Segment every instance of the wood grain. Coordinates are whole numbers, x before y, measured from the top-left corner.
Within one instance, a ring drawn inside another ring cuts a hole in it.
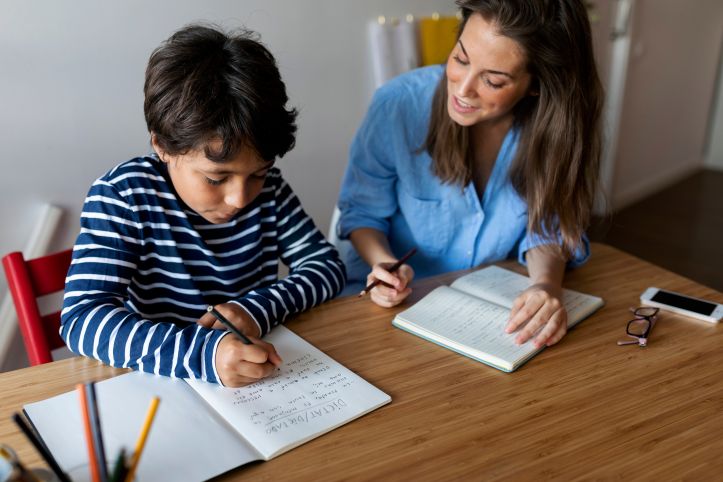
[[[406,306],[386,310],[356,296],[335,300],[300,316],[287,325],[320,349],[393,397],[392,403],[268,462],[251,464],[228,473],[219,480],[420,480],[505,479],[509,480],[630,478],[711,480],[723,474],[723,349],[723,326],[663,313],[647,348],[615,345],[618,339],[623,339],[629,306],[637,306],[639,295],[649,286],[665,288],[723,303],[723,294],[602,244],[593,244],[593,257],[584,267],[568,273],[564,286],[605,298],[606,306],[572,330],[558,345],[545,350],[512,375],[500,372],[390,326],[394,314]],[[26,403],[71,390],[77,382],[103,379],[123,372],[92,361],[78,358],[0,375],[1,406],[0,441],[11,444],[29,465],[40,465],[39,457],[10,422],[10,414]],[[410,303],[440,284],[447,284],[461,272],[416,282]],[[525,269],[510,261],[498,264],[523,273]]]

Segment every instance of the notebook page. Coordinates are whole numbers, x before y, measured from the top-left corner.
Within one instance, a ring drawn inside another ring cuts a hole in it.
[[[511,308],[515,298],[531,284],[529,278],[508,270],[495,266],[490,266],[463,276],[454,281],[450,286],[454,288],[487,300],[509,309]]]
[[[191,380],[189,384],[267,459],[271,458],[358,417],[390,401],[390,397],[323,353],[283,326],[277,326],[264,340],[274,345],[284,363],[276,374],[257,383],[236,389],[228,388]]]
[[[122,446],[129,452],[134,449],[152,397],[157,396],[161,399],[137,470],[137,481],[170,480],[180,482],[205,480],[262,457],[232,430],[181,380],[133,372],[96,383],[96,389],[105,449],[109,461],[114,461]],[[74,474],[87,474],[88,457],[78,395],[74,391],[26,405],[25,411],[64,471]]]
[[[491,266],[466,275],[456,280],[451,286],[457,289],[492,302],[510,309],[515,299],[519,294],[530,286],[531,282],[529,278],[514,272],[495,266]],[[574,325],[603,304],[601,298],[567,289],[563,289],[562,301],[568,313],[568,326]]]
[[[404,324],[407,328],[419,333],[423,336],[444,345],[448,345],[483,361],[505,368],[510,369],[515,362],[538,350],[529,341],[519,346],[514,343],[515,334],[505,334],[504,329],[509,314],[509,310],[473,297],[450,287],[442,286],[437,288],[413,306],[398,315],[395,324]]]

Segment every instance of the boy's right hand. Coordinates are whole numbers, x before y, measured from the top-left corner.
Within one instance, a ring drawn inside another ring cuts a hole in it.
[[[272,374],[282,362],[273,345],[253,337],[249,337],[253,344],[247,346],[232,333],[223,337],[219,343],[216,354],[216,369],[221,382],[225,387],[237,387],[256,382]]]
[[[395,263],[391,262],[375,263],[372,268],[372,272],[367,276],[367,285],[377,280],[382,282],[370,291],[370,295],[373,302],[378,305],[384,307],[392,307],[401,303],[412,291],[408,286],[414,277],[414,271],[411,266],[405,264],[401,265],[399,269],[392,273],[387,270]]]

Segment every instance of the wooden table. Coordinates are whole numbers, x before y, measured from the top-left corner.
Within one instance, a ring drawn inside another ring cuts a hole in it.
[[[344,298],[325,304],[288,323],[289,327],[338,361],[392,396],[392,403],[270,461],[248,465],[227,474],[220,480],[313,480],[368,479],[384,480],[597,479],[603,478],[712,480],[723,476],[723,326],[663,313],[647,348],[615,345],[618,339],[623,339],[630,306],[637,306],[639,294],[652,285],[723,303],[722,294],[607,246],[594,243],[592,259],[583,267],[567,274],[566,287],[604,297],[606,306],[572,330],[559,344],[544,351],[512,375],[503,373],[392,327],[391,320],[399,309],[381,309],[365,299]],[[39,457],[8,418],[24,404],[67,391],[80,381],[103,379],[123,372],[86,359],[76,358],[0,375],[0,442],[9,443],[30,466],[40,466]],[[447,275],[417,282],[411,302],[458,275]],[[510,261],[499,265],[523,272],[521,267]]]

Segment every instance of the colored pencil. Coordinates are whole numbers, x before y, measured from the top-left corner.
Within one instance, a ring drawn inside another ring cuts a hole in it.
[[[151,402],[140,434],[136,444],[134,453],[133,453],[131,465],[126,476],[125,482],[132,482],[149,432],[157,410],[160,400],[158,397],[154,397]]]
[[[85,383],[86,394],[91,424],[91,428],[95,452],[98,465],[100,478],[101,482],[107,482],[108,478],[107,465],[101,427],[94,382]]]
[[[75,387],[79,397],[81,408],[81,417],[83,421],[85,435],[88,452],[89,465],[90,475],[92,482],[101,482],[100,472],[94,440],[92,424],[87,393],[85,384],[79,384]]]
[[[12,417],[13,421],[14,421],[40,454],[56,476],[61,482],[71,482],[68,476],[63,471],[47,447],[22,416],[18,413],[14,413]]]
[[[121,448],[120,452],[116,460],[112,474],[110,480],[113,482],[124,482],[128,469],[126,461],[126,453],[125,448]]]

